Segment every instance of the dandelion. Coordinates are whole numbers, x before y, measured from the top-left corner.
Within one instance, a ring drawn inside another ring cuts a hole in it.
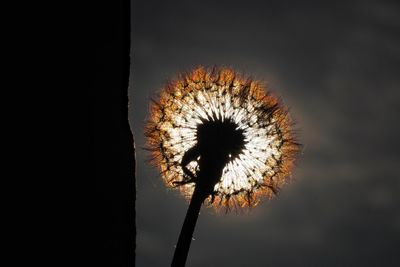
[[[184,196],[191,199],[191,201],[174,257],[173,266],[184,266],[188,249],[201,204],[205,202],[215,207],[250,207],[257,205],[263,197],[272,198],[289,179],[296,155],[300,147],[293,134],[292,123],[287,110],[275,96],[266,91],[262,83],[243,76],[229,68],[216,68],[208,69],[201,67],[189,73],[183,74],[162,89],[158,100],[153,102],[150,107],[151,115],[146,126],[147,145],[152,155],[152,162],[160,168],[162,178],[168,186],[180,189]],[[184,252],[178,252],[181,242],[186,242]],[[183,260],[175,260],[177,253],[185,254]]]

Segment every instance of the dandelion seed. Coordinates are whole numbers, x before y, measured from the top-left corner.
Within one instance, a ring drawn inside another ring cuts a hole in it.
[[[291,120],[286,109],[275,96],[266,91],[261,83],[240,75],[231,69],[223,68],[206,69],[201,67],[189,73],[184,74],[161,90],[159,101],[151,104],[151,116],[146,126],[147,144],[152,153],[154,163],[159,166],[164,180],[168,186],[179,188],[184,196],[190,198],[196,185],[196,181],[193,177],[199,177],[201,156],[195,151],[198,146],[198,135],[202,128],[215,126],[219,123],[235,129],[223,131],[224,126],[219,127],[220,134],[231,135],[235,133],[242,136],[237,138],[236,144],[230,142],[232,147],[227,149],[228,158],[222,172],[207,200],[215,206],[256,206],[263,196],[271,199],[289,179],[296,154],[299,150],[299,146],[294,137]],[[219,142],[207,142],[216,144],[231,136],[212,137]],[[192,153],[196,156],[185,158],[188,152]]]
[[[292,129],[292,124],[287,111],[276,97],[266,91],[261,83],[242,76],[230,69],[224,68],[207,69],[200,67],[189,73],[184,74],[161,90],[159,100],[151,103],[151,116],[146,126],[147,145],[152,154],[152,162],[160,168],[162,177],[168,186],[179,188],[183,195],[191,199],[174,254],[172,266],[184,267],[197,220],[203,201],[216,207],[224,206],[228,212],[232,207],[252,207],[258,205],[262,197],[272,198],[288,180],[296,155],[299,150],[299,144],[295,141]]]

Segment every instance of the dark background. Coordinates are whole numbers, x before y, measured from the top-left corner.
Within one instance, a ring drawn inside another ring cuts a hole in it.
[[[269,88],[282,97],[296,121],[304,149],[294,173],[296,181],[285,187],[278,198],[264,203],[251,211],[240,214],[216,214],[212,209],[203,207],[197,226],[186,266],[399,266],[400,228],[399,131],[400,101],[400,8],[394,1],[191,1],[178,1],[132,0],[132,61],[129,92],[130,103],[129,118],[137,149],[137,239],[136,260],[137,266],[169,266],[188,204],[178,193],[165,187],[156,169],[145,162],[143,126],[148,113],[149,101],[171,76],[199,65],[226,65],[269,82]]]

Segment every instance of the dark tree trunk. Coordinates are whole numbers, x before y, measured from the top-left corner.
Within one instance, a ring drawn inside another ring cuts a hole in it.
[[[135,265],[135,239],[136,235],[135,218],[135,155],[133,138],[128,121],[128,92],[130,65],[130,1],[126,0],[105,2],[99,1],[88,16],[92,23],[88,35],[94,34],[95,48],[90,51],[95,53],[94,70],[95,75],[89,94],[91,110],[90,155],[93,163],[92,168],[95,183],[94,187],[98,196],[93,203],[97,215],[93,227],[96,232],[97,247],[95,253],[96,261],[105,266],[127,266],[131,267]]]

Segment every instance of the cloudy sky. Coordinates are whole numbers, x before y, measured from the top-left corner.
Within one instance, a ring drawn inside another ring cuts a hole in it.
[[[230,66],[237,70],[268,82],[271,90],[282,97],[296,121],[304,149],[294,173],[296,181],[285,187],[279,197],[243,214],[217,214],[211,209],[203,207],[195,232],[186,266],[394,266],[399,264],[400,230],[400,125],[400,7],[393,2],[377,1],[320,1],[315,3],[300,1],[178,1],[132,0],[132,63],[130,87],[130,121],[137,147],[137,243],[136,258],[137,266],[169,266],[188,205],[178,193],[165,187],[156,169],[146,163],[143,129],[148,112],[149,101],[171,76],[199,65],[215,65]]]

